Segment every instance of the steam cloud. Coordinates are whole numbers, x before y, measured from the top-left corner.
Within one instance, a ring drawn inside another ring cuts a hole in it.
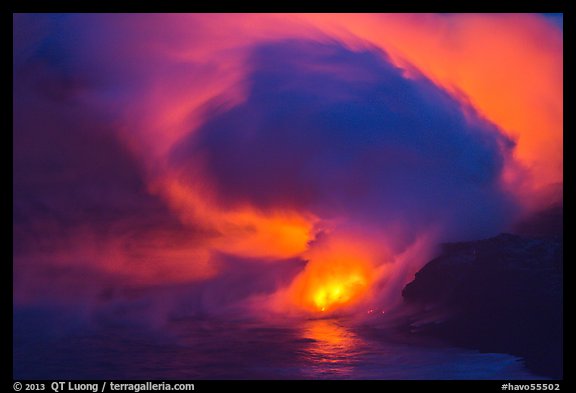
[[[550,80],[561,68],[561,31],[539,16],[358,15],[352,17],[316,15],[247,15],[242,24],[226,15],[15,15],[14,90],[14,302],[20,307],[42,304],[76,305],[82,315],[114,316],[122,310],[157,309],[164,316],[173,313],[228,312],[239,304],[269,310],[325,308],[336,299],[351,301],[355,307],[370,302],[384,308],[394,303],[402,286],[431,255],[437,242],[471,239],[496,234],[542,204],[541,191],[561,182],[561,101],[556,100],[562,85]],[[515,79],[496,84],[492,81],[514,73],[519,63],[531,71],[531,90]],[[448,45],[440,29],[449,23],[463,41],[459,50]],[[494,26],[507,32],[493,54],[485,47]],[[430,55],[419,54],[415,40],[426,36]],[[490,75],[464,55],[484,56]],[[499,59],[521,39],[525,40],[513,59]],[[532,32],[542,32],[548,47],[529,42]],[[533,130],[536,122],[550,137],[536,150],[541,134]],[[491,94],[487,96],[484,86],[491,79]],[[344,290],[353,292],[349,299],[338,293]],[[325,288],[322,281],[338,280]]]

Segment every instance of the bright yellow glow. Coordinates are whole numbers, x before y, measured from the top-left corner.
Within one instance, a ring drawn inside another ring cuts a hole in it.
[[[357,275],[345,277],[334,277],[323,285],[320,285],[313,295],[313,302],[319,311],[325,311],[333,306],[349,303],[357,293],[363,289],[366,280]]]
[[[312,312],[325,312],[329,313],[345,307],[356,305],[368,296],[370,292],[370,288],[379,276],[380,269],[376,269],[376,260],[367,242],[358,242],[345,236],[336,236],[329,239],[324,239],[321,244],[317,244],[305,255],[309,260],[308,264],[302,273],[296,277],[288,291],[289,303],[296,304],[302,308]]]

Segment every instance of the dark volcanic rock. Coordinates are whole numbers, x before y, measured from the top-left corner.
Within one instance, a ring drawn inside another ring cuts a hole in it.
[[[554,378],[562,378],[562,269],[563,253],[561,236],[541,238],[502,234],[496,237],[478,241],[446,244],[441,255],[427,264],[403,290],[404,301],[418,310],[411,316],[411,332],[441,338],[456,345],[474,348],[482,351],[508,353],[523,357],[527,366],[535,373]]]

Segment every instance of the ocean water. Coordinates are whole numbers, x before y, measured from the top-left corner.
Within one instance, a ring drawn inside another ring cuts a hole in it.
[[[144,330],[125,325],[72,330],[53,326],[30,325],[20,318],[14,325],[14,379],[186,379],[190,380],[211,379],[390,379],[398,380],[429,379],[542,379],[524,369],[521,359],[505,354],[482,353],[463,349],[403,342],[392,339],[387,335],[371,332],[338,319],[305,320],[292,324],[266,324],[254,322],[205,319],[183,319],[171,322],[160,329]]]

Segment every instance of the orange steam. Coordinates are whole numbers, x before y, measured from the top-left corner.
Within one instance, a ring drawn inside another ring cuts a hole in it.
[[[128,108],[143,120],[134,125],[145,137],[132,142],[132,149],[148,157],[153,157],[156,165],[176,141],[202,123],[204,105],[219,96],[219,105],[229,105],[242,101],[244,94],[244,77],[249,70],[245,55],[248,48],[255,43],[286,38],[302,38],[322,41],[336,39],[353,48],[359,49],[371,45],[384,49],[396,64],[406,69],[406,75],[411,76],[411,68],[415,67],[438,84],[466,100],[516,142],[514,157],[506,171],[505,183],[514,184],[508,188],[526,202],[536,190],[562,181],[563,115],[563,45],[561,31],[538,15],[524,14],[455,14],[451,15],[419,14],[251,14],[241,16],[221,15],[158,15],[149,22],[163,34],[167,25],[179,39],[144,49],[171,62],[209,65],[201,76],[171,76],[154,76],[144,99]],[[219,21],[217,30],[207,19]],[[167,175],[153,168],[162,179]],[[166,198],[172,198],[171,192],[165,192]]]
[[[370,242],[341,235],[324,242],[314,242],[316,225],[325,221],[307,212],[288,210],[280,206],[270,211],[261,211],[256,206],[245,205],[225,208],[219,205],[208,180],[200,172],[183,183],[166,161],[172,146],[203,123],[207,108],[217,97],[220,107],[241,102],[245,95],[245,77],[251,70],[245,59],[249,49],[259,42],[289,38],[303,38],[322,41],[336,39],[352,48],[375,46],[389,53],[394,63],[405,69],[409,78],[414,67],[462,100],[466,100],[516,142],[513,158],[504,172],[503,182],[525,203],[538,189],[563,180],[562,130],[562,32],[535,14],[512,15],[352,14],[237,15],[165,15],[144,23],[143,30],[163,34],[166,29],[172,33],[166,42],[154,40],[154,47],[137,46],[146,53],[174,63],[203,64],[200,73],[154,75],[142,96],[146,98],[127,107],[129,121],[124,136],[132,151],[142,158],[152,192],[162,196],[183,222],[208,228],[215,234],[205,246],[208,252],[217,251],[241,256],[280,259],[301,256],[310,262],[283,294],[291,304],[312,312],[328,312],[358,304],[368,298],[375,282],[381,278],[382,255],[372,248]],[[131,136],[130,129],[139,129],[138,138]]]
[[[387,51],[395,63],[410,70],[414,66],[442,87],[469,102],[484,116],[499,126],[504,133],[516,142],[514,158],[529,174],[526,179],[526,172],[519,172],[515,162],[509,162],[504,181],[526,206],[532,204],[531,195],[538,190],[563,180],[563,44],[561,31],[538,15],[526,14],[457,14],[451,15],[417,14],[368,15],[364,14],[332,15],[313,14],[304,16],[312,23],[353,46],[359,43],[353,37],[359,37]]]
[[[152,191],[161,192],[168,200],[172,209],[179,213],[180,220],[192,225],[202,225],[212,230],[215,235],[208,245],[211,249],[243,257],[249,257],[271,259],[281,259],[293,257],[300,255],[308,249],[308,244],[315,236],[314,227],[318,220],[315,216],[302,212],[296,212],[281,208],[271,211],[262,211],[249,205],[238,206],[226,209],[215,203],[215,197],[206,189],[202,190],[194,189],[175,178],[168,177],[161,182],[156,184]]]

